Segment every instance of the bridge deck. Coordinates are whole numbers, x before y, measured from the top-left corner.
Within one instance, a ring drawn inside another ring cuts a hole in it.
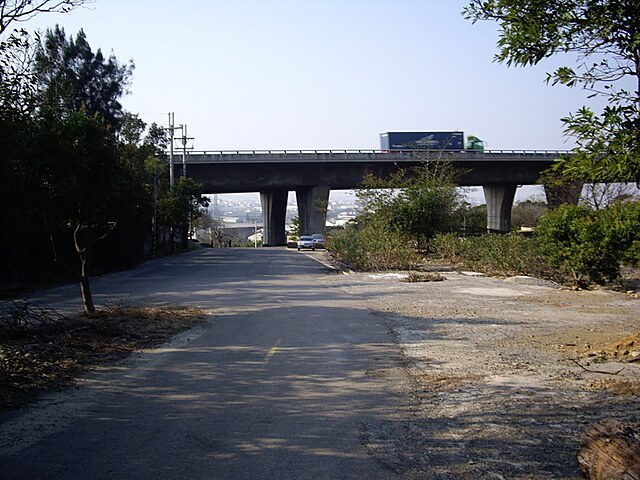
[[[289,191],[322,186],[332,189],[347,189],[360,188],[363,180],[369,174],[383,179],[399,169],[410,169],[425,162],[449,159],[460,172],[457,183],[462,186],[532,184],[537,182],[541,172],[549,168],[555,160],[570,152],[557,150],[549,151],[504,150],[479,152],[471,151],[388,150],[262,150],[242,151],[193,151],[184,157],[187,175],[203,186],[205,193],[224,193],[285,190]],[[183,170],[181,154],[173,158],[175,176],[181,175]]]
[[[249,162],[253,163],[306,162],[385,162],[427,160],[450,159],[456,161],[475,161],[482,160],[511,162],[516,161],[550,161],[571,153],[563,150],[494,150],[481,152],[473,151],[409,150],[391,150],[387,151],[377,150],[237,150],[235,151],[194,151],[188,152],[185,159],[187,163],[242,163]],[[174,154],[174,163],[181,163],[182,153]]]

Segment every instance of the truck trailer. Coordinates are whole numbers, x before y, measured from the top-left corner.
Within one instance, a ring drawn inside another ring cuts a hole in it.
[[[381,150],[432,150],[455,151],[461,151],[465,149],[464,138],[464,133],[459,131],[441,131],[437,132],[387,132],[380,134],[381,146]]]

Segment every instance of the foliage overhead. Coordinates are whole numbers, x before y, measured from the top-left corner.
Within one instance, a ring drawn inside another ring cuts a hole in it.
[[[6,41],[0,42],[0,116],[4,119],[11,119],[32,113],[35,109],[35,93],[36,89],[35,78],[32,68],[32,63],[35,52],[31,38],[27,32],[22,31],[12,34]]]
[[[28,20],[41,13],[66,13],[79,6],[93,2],[90,0],[0,0],[0,35],[6,31],[10,25],[16,22],[23,22]]]
[[[563,66],[548,74],[547,81],[553,84],[561,84],[571,87],[580,86],[591,92],[591,96],[604,96],[609,104],[600,115],[585,107],[562,119],[565,125],[565,132],[576,139],[578,145],[573,156],[560,160],[555,169],[567,178],[601,182],[634,181],[640,184],[640,3],[636,0],[532,0],[528,1],[504,0],[472,0],[464,11],[465,17],[475,22],[479,20],[492,20],[499,23],[500,28],[496,61],[518,66],[534,65],[559,53],[570,53],[577,60],[575,66]]]

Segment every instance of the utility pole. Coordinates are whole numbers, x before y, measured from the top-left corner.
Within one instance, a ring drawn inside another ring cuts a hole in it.
[[[183,135],[180,139],[182,143],[182,177],[186,177],[186,165],[187,147],[187,142],[194,139],[194,137],[187,137],[187,125],[181,125],[182,129]],[[194,147],[190,147],[191,150]]]
[[[254,217],[254,248],[257,248],[257,217]]]
[[[183,125],[177,126],[179,127],[174,126],[174,112],[170,112],[168,115],[169,117],[169,126],[167,129],[169,132],[170,141],[169,142],[169,155],[170,177],[170,186],[173,187],[175,182],[174,177],[174,164],[173,160],[174,150],[174,134],[175,130],[183,130]]]

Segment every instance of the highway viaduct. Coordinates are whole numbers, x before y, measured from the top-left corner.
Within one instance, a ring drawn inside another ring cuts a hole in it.
[[[203,185],[204,194],[254,192],[260,192],[264,223],[263,244],[270,246],[286,244],[285,220],[288,191],[295,191],[299,211],[300,229],[303,234],[321,233],[325,231],[326,210],[331,189],[359,189],[366,174],[384,177],[401,168],[408,169],[423,163],[447,159],[463,172],[457,183],[461,186],[483,186],[488,212],[487,224],[490,231],[509,232],[513,200],[518,186],[535,184],[544,170],[550,167],[554,160],[569,153],[565,151],[459,151],[454,152],[403,150],[380,151],[376,150],[270,150],[266,151],[215,151],[189,152],[186,156],[174,156],[174,176],[181,176],[186,169],[186,176]]]

